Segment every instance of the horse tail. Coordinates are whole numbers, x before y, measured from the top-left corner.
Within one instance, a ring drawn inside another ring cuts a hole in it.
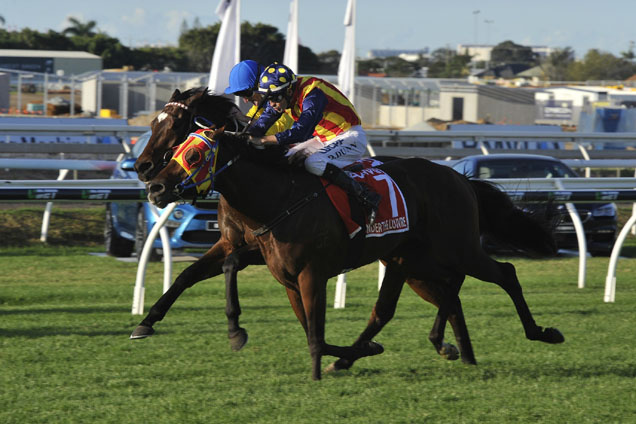
[[[552,234],[551,226],[547,219],[541,220],[535,214],[522,210],[514,205],[508,196],[493,183],[481,180],[471,179],[470,183],[478,199],[479,209],[480,231],[482,235],[490,236],[498,242],[516,250],[520,250],[532,255],[547,256],[553,256],[557,253],[556,243]]]

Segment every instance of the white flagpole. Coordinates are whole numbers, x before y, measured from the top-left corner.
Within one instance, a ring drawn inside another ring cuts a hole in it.
[[[221,26],[216,43],[214,53],[212,60],[208,86],[209,91],[214,93],[221,94],[228,85],[230,72],[233,66],[240,61],[240,0],[221,0],[216,10],[216,14],[220,17],[222,21]]]
[[[291,0],[290,5],[290,11],[287,32],[283,63],[297,73],[299,72],[298,67],[298,0]]]
[[[355,58],[355,26],[356,4],[356,0],[349,0],[347,6],[344,19],[345,31],[345,37],[344,44],[338,71],[338,84],[339,88],[349,99],[354,104]]]

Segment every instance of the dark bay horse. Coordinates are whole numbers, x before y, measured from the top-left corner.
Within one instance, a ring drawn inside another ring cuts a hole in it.
[[[226,286],[226,315],[228,319],[228,333],[232,350],[239,350],[247,342],[247,333],[239,324],[240,308],[237,286],[237,272],[249,264],[265,264],[259,249],[256,239],[250,231],[246,231],[244,215],[229,205],[224,196],[221,196],[218,209],[218,218],[221,237],[217,243],[197,261],[181,273],[170,288],[151,308],[148,314],[133,332],[131,338],[135,339],[147,337],[154,333],[154,324],[162,319],[176,299],[188,288],[200,281],[224,273]],[[135,167],[141,180],[146,182],[164,167],[172,152],[172,148],[183,141],[188,133],[197,128],[194,121],[208,122],[218,127],[224,126],[232,129],[241,128],[248,119],[238,113],[236,105],[224,97],[208,94],[207,88],[202,87],[182,92],[176,90],[160,114],[152,123],[152,136],[136,163]],[[444,342],[444,327],[447,320],[452,324],[463,362],[476,363],[463,315],[460,301],[455,293],[446,293],[446,285],[435,282],[435,277],[410,286],[422,297],[437,307],[439,311],[429,338],[440,355],[448,359],[458,359],[457,347]],[[390,269],[385,278],[393,278]],[[342,360],[339,367],[348,367]]]
[[[241,220],[233,218],[241,215],[231,207],[222,195],[219,200],[217,214],[219,227],[221,234],[220,239],[197,261],[182,272],[171,287],[152,307],[148,315],[130,336],[134,339],[148,337],[154,333],[153,324],[164,317],[168,310],[184,290],[202,280],[224,273],[226,282],[226,315],[228,319],[228,334],[232,350],[240,350],[247,341],[247,333],[239,324],[240,309],[237,287],[237,272],[249,264],[265,264],[255,239],[250,239],[251,233],[246,235]],[[172,152],[171,148],[182,142],[189,133],[199,128],[199,125],[222,127],[236,131],[243,129],[248,120],[233,102],[222,96],[210,95],[206,87],[198,87],[183,92],[175,91],[161,112],[151,123],[152,134],[144,150],[135,163],[135,168],[141,181],[146,182],[160,171],[169,160]]]
[[[345,368],[358,358],[381,353],[383,349],[370,340],[392,318],[404,281],[417,288],[426,289],[425,281],[433,281],[443,294],[440,309],[442,319],[451,312],[457,313],[458,292],[466,275],[500,285],[512,299],[528,339],[552,343],[564,342],[559,330],[537,326],[526,302],[513,265],[495,261],[484,252],[480,244],[480,228],[499,235],[523,228],[517,235],[529,249],[541,253],[554,252],[554,242],[549,232],[514,207],[506,195],[488,183],[468,179],[449,168],[423,159],[407,159],[391,161],[380,166],[399,186],[408,206],[410,231],[387,235],[381,238],[366,238],[360,253],[358,266],[380,259],[387,264],[387,273],[367,327],[352,346],[337,346],[325,343],[326,282],[344,269],[349,246],[348,237],[341,219],[326,196],[320,194],[323,186],[315,176],[283,166],[273,166],[267,156],[281,157],[275,149],[257,151],[250,147],[247,138],[226,133],[207,131],[207,149],[186,145],[181,147],[182,159],[193,166],[207,167],[218,191],[223,194],[230,205],[242,214],[246,230],[253,232],[276,220],[281,211],[313,192],[312,205],[270,227],[257,238],[259,248],[271,273],[285,287],[294,312],[306,332],[312,363],[313,379],[321,378],[321,359],[324,354],[340,358],[333,368]],[[172,161],[148,183],[149,200],[160,207],[179,199],[187,174],[177,160]],[[213,177],[212,161],[223,172]]]

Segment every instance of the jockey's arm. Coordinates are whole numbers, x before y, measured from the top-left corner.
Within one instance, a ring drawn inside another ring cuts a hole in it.
[[[282,113],[276,121],[266,130],[265,135],[272,135],[290,128],[294,122],[292,118],[287,113]],[[264,109],[257,110],[257,106],[253,105],[247,113],[246,116],[250,118],[254,117],[253,119],[255,123],[260,117]]]
[[[288,145],[306,141],[312,137],[316,126],[322,119],[328,100],[324,92],[318,88],[314,88],[311,92],[306,95],[302,104],[302,112],[299,117],[290,129],[274,134],[279,145]]]
[[[248,131],[249,134],[255,137],[261,137],[266,134],[272,125],[280,118],[281,114],[269,105],[266,105],[264,111],[258,116],[256,121],[252,123]]]

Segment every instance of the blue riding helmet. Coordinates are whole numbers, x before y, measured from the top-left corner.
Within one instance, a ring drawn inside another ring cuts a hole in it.
[[[291,69],[285,65],[277,63],[273,63],[267,67],[260,76],[258,91],[264,93],[268,92],[275,93],[284,90],[297,81],[297,77]]]
[[[260,75],[264,69],[262,65],[252,60],[244,60],[235,65],[230,72],[229,81],[230,85],[224,90],[225,94],[232,94],[247,90],[255,89]]]

